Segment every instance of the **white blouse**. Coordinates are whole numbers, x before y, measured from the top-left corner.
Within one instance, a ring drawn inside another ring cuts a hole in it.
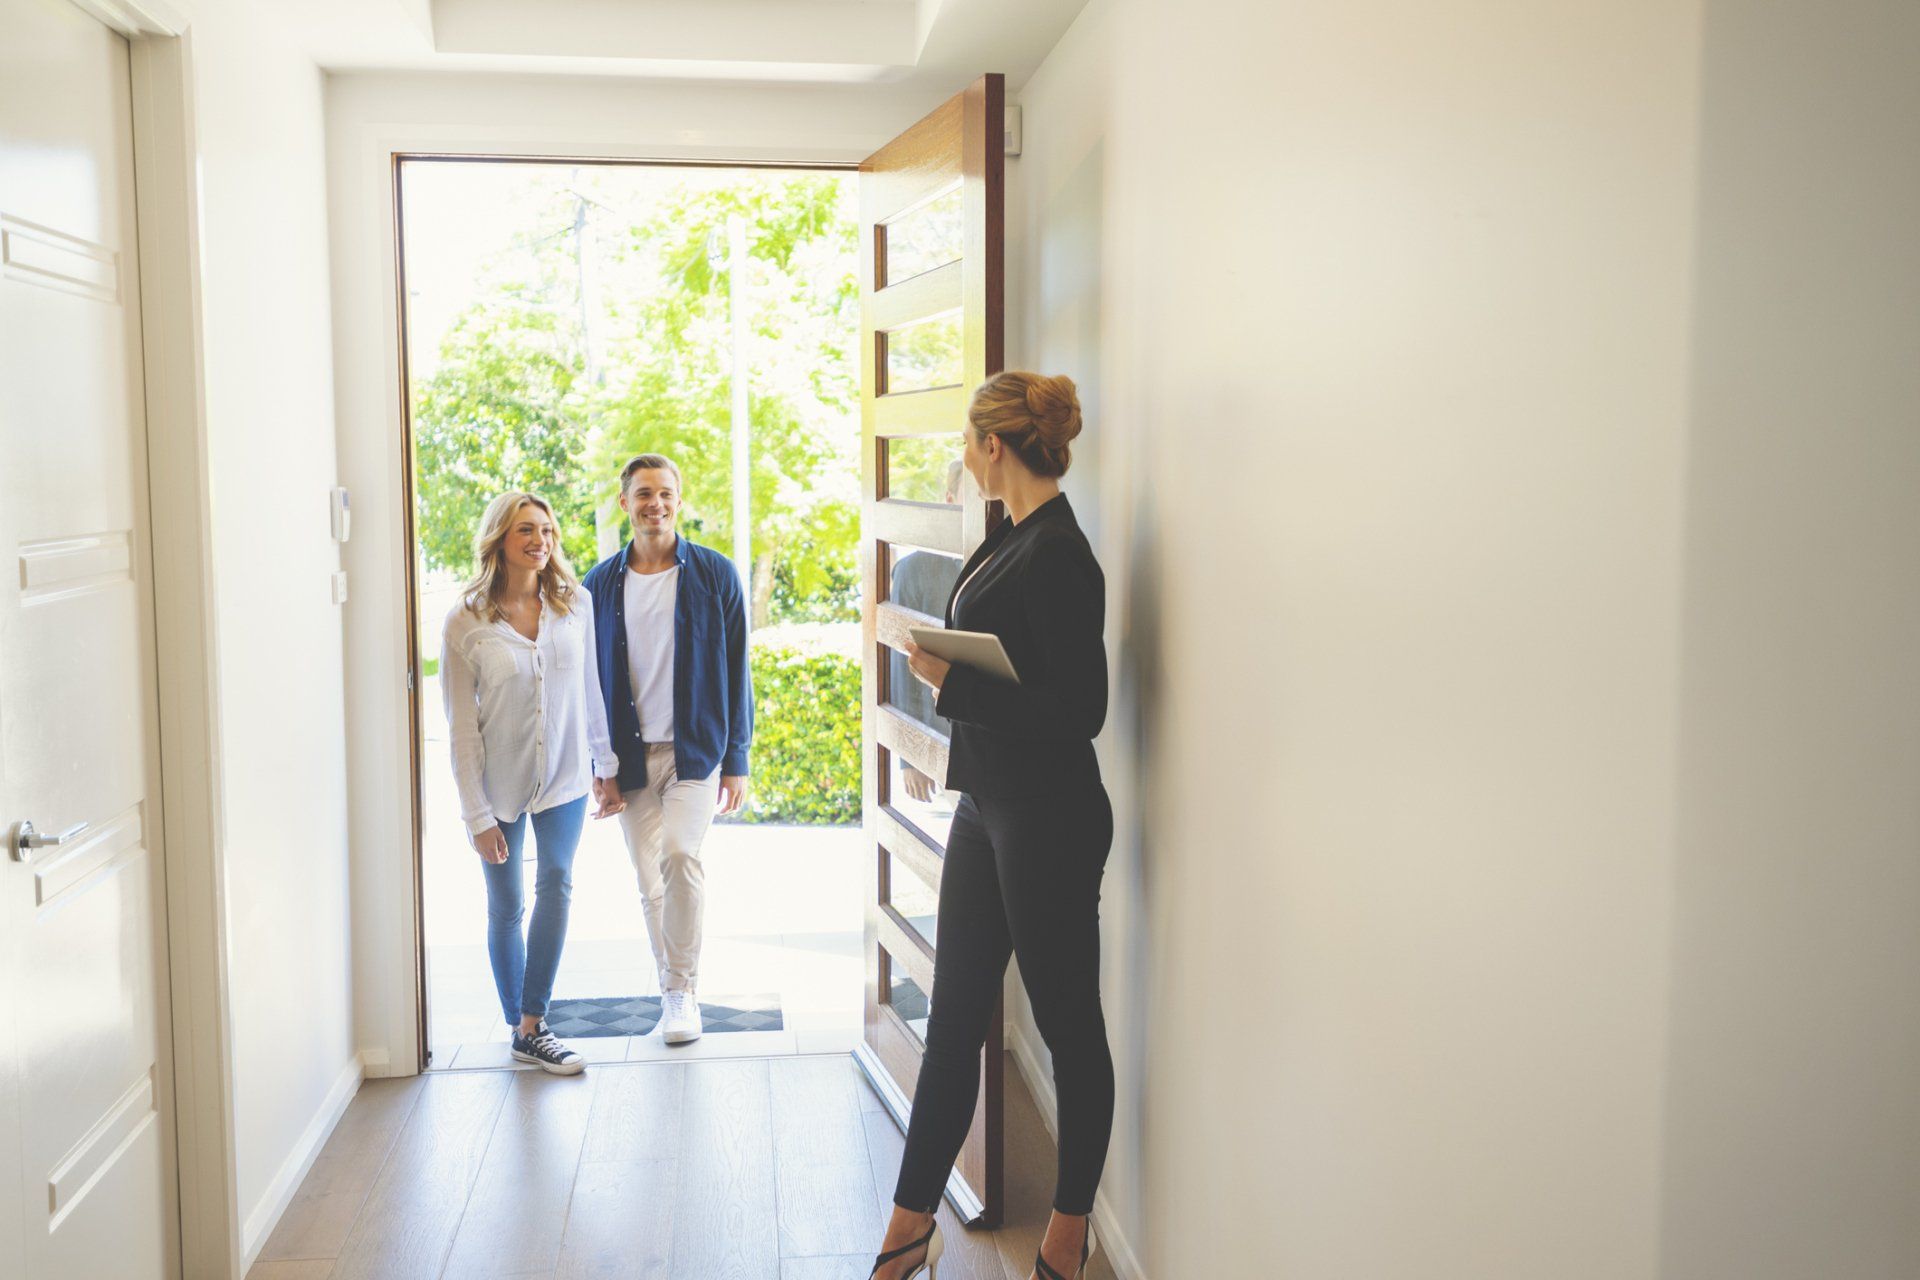
[[[614,777],[618,771],[599,683],[592,600],[582,590],[575,611],[561,616],[543,602],[537,640],[529,640],[504,621],[490,622],[458,603],[448,616],[444,626],[440,673],[449,725],[452,761],[463,821],[470,833],[575,800],[588,792],[590,777]]]

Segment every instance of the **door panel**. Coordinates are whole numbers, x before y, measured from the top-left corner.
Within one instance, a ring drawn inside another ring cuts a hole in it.
[[[955,798],[944,789],[949,727],[933,710],[933,699],[911,676],[902,653],[911,625],[939,625],[963,558],[980,543],[998,512],[982,500],[957,465],[968,394],[1002,363],[1002,77],[985,76],[890,143],[862,166],[863,421],[864,637],[864,819],[874,872],[867,904],[865,1037],[859,1057],[899,1122],[906,1124],[919,1067],[934,966],[933,906]],[[999,1220],[1003,1062],[1000,1014],[996,1012],[984,1058],[979,1107],[947,1193],[963,1217],[993,1223]]]
[[[904,857],[892,846],[882,845],[885,857],[883,904],[927,946],[933,946],[937,938],[935,933],[939,863],[937,855],[920,859]]]
[[[869,533],[877,542],[903,544],[963,556],[967,550],[967,513],[963,506],[941,506],[919,503],[876,500],[871,503],[867,527]],[[938,622],[940,610],[937,606],[931,613]]]
[[[938,860],[943,857],[950,835],[957,796],[941,788],[942,772],[936,763],[928,767],[913,764],[904,754],[880,747],[882,769],[880,807],[875,821],[887,820],[889,827],[876,830],[883,838],[882,847],[909,856],[923,851],[935,861],[930,878],[937,889],[939,879]]]
[[[959,461],[959,451],[950,432],[937,435],[919,435],[884,437],[881,441],[881,499],[944,506],[953,504],[957,497],[950,491],[958,476],[953,472]]]
[[[0,1046],[0,1256],[29,1276],[171,1277],[178,1272],[158,778],[156,697],[128,48],[123,40],[65,0],[3,0],[0,4],[0,557],[9,563],[0,591],[0,999],[7,1026],[26,1029]],[[14,858],[12,836],[23,821],[48,834],[79,829],[68,842]]]

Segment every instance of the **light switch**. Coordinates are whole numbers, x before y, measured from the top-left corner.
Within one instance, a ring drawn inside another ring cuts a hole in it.
[[[343,486],[330,489],[330,526],[333,539],[343,544],[348,540],[350,532],[350,499],[348,491]]]
[[[333,572],[331,579],[332,600],[336,605],[345,603],[348,598],[348,577],[345,570]]]

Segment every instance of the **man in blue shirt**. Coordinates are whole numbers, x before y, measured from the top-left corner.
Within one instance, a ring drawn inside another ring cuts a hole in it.
[[[594,567],[583,580],[594,606],[600,682],[619,770],[616,778],[594,781],[596,801],[623,804],[621,823],[642,895],[645,920],[663,991],[661,1033],[668,1044],[697,1040],[703,1029],[696,994],[702,937],[704,876],[699,852],[713,816],[736,813],[746,800],[753,715],[747,624],[741,581],[728,558],[677,535],[681,477],[671,459],[645,453],[630,460],[622,470],[620,502],[634,536],[623,550]]]

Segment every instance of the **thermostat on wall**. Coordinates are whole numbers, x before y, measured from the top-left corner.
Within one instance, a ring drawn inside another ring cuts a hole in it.
[[[344,543],[348,540],[350,529],[350,498],[347,490],[342,487],[335,487],[330,492],[330,507],[332,536],[335,541]]]

